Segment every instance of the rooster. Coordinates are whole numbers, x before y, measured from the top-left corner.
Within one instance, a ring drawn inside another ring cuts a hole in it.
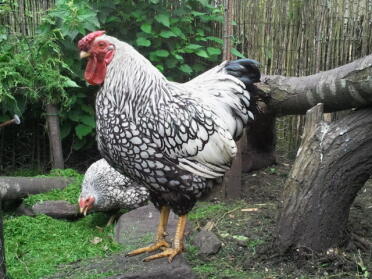
[[[217,179],[222,177],[231,166],[232,161],[237,152],[236,140],[241,136],[244,127],[253,116],[250,95],[254,90],[254,83],[259,81],[260,73],[256,61],[248,59],[224,62],[190,81],[182,84],[168,81],[160,71],[130,45],[111,36],[106,35],[104,31],[96,31],[87,35],[79,41],[80,58],[89,58],[84,75],[88,84],[101,86],[96,98],[97,134],[98,147],[102,155],[116,170],[148,188],[151,200],[160,211],[160,219],[154,244],[147,247],[137,249],[127,254],[131,256],[160,249],[161,252],[145,258],[144,261],[167,257],[169,262],[184,250],[184,232],[188,213],[200,197],[211,189]],[[170,209],[179,216],[176,232],[172,247],[165,239],[167,223]]]
[[[111,167],[104,159],[100,159],[92,164],[87,170],[84,176],[81,193],[79,199],[80,212],[86,215],[89,210],[108,212],[117,211],[121,209],[134,209],[144,204],[148,199],[149,194],[146,188],[136,183],[128,177],[124,176]],[[112,216],[107,224],[110,224],[113,220]]]

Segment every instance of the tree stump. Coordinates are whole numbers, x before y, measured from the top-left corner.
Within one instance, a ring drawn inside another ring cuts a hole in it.
[[[305,247],[315,251],[324,251],[329,248],[342,246],[348,238],[346,227],[351,205],[359,191],[372,173],[372,109],[365,109],[354,112],[335,122],[327,123],[322,121],[323,105],[319,104],[308,111],[302,142],[298,152],[297,157],[286,183],[283,195],[283,209],[279,217],[278,228],[278,242],[281,252],[287,252],[294,248]]]

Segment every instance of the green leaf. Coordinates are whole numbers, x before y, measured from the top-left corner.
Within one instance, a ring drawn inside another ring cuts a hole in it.
[[[73,147],[74,150],[79,150],[85,146],[86,142],[86,138],[78,139],[80,138],[76,139],[72,147]]]
[[[170,20],[168,15],[166,14],[160,14],[155,16],[155,20],[167,27],[171,26],[170,25]]]
[[[232,54],[238,57],[242,58],[246,58],[244,55],[235,48],[232,48],[231,51]]]
[[[71,131],[71,122],[67,122],[65,123],[61,126],[61,130],[60,133],[61,139],[63,139],[69,135]]]
[[[141,27],[140,27],[143,32],[150,34],[152,31],[152,26],[150,24],[146,23],[144,24],[142,24]]]
[[[160,57],[167,57],[169,56],[169,52],[166,50],[157,50],[151,53],[154,55]]]
[[[208,0],[198,0],[199,3],[204,6],[209,7],[210,5],[209,6]]]
[[[212,47],[208,47],[207,50],[209,55],[219,55],[221,54],[221,50],[217,48]]]
[[[94,117],[92,116],[85,115],[81,117],[81,122],[86,125],[92,128],[95,128],[96,127],[96,123]]]
[[[160,64],[157,64],[156,67],[159,71],[163,72],[164,70],[164,66]]]
[[[75,127],[76,136],[77,135],[79,139],[81,139],[92,132],[93,128],[88,126],[84,124],[80,124]]]
[[[164,38],[177,37],[177,35],[171,31],[162,31],[159,35]]]
[[[208,53],[204,50],[198,50],[197,52],[196,50],[196,55],[197,55],[204,58],[209,58],[209,57]]]
[[[161,1],[159,0],[151,0],[151,3],[156,4],[157,4]]]
[[[180,55],[174,52],[172,52],[172,55],[179,61],[183,62],[184,60],[184,58]]]
[[[151,46],[151,41],[142,37],[138,37],[140,38],[137,38],[136,43],[139,46],[143,46],[147,47]]]
[[[203,46],[195,44],[190,44],[186,46],[186,49],[195,50],[203,47]]]
[[[68,112],[67,117],[71,120],[75,122],[79,122],[80,120],[81,115],[79,111],[75,110],[72,110]]]
[[[188,65],[187,64],[183,64],[182,66],[181,64],[180,70],[185,73],[190,74],[193,72],[192,68]]]
[[[185,35],[179,27],[173,27],[172,26],[171,31],[179,37],[183,39],[184,41],[186,38],[186,36]]]
[[[66,79],[63,83],[62,86],[66,88],[76,88],[80,87],[76,82],[66,77]]]
[[[206,13],[195,11],[193,11],[190,13],[194,16],[201,16],[206,15]]]
[[[95,114],[94,113],[94,111],[93,107],[89,106],[85,104],[82,104],[81,107],[82,110],[87,113],[91,115]]]
[[[215,43],[223,44],[223,40],[217,37],[211,36],[207,36],[206,39],[212,41],[217,42]]]

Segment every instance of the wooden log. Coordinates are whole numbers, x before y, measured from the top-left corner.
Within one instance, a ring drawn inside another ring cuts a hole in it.
[[[37,194],[55,189],[60,189],[64,188],[73,181],[72,179],[63,177],[47,178],[41,178],[19,177],[0,177],[0,195],[3,200],[17,199],[26,197],[32,194]]]
[[[360,189],[372,174],[372,109],[365,109],[354,112],[337,121],[330,123],[322,122],[323,105],[319,104],[308,112],[302,142],[298,152],[296,160],[286,182],[283,194],[283,208],[279,217],[278,228],[278,242],[280,249],[283,253],[299,247],[308,248],[314,251],[324,251],[329,248],[342,246],[348,238],[346,227],[351,205]]]
[[[259,89],[259,94],[267,99],[269,97],[267,104],[271,113],[280,116],[294,114],[304,114],[309,109],[319,103],[324,103],[324,112],[331,112],[359,107],[363,107],[372,106],[372,55],[368,55],[353,62],[331,70],[317,73],[313,75],[301,77],[265,76],[261,78],[262,83],[256,84]]]

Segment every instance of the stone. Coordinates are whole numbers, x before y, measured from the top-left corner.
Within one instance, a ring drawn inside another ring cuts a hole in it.
[[[46,201],[38,203],[33,206],[32,207],[32,211],[33,211],[35,215],[42,214],[44,214],[53,218],[62,219],[75,219],[79,217],[79,215],[78,206],[63,200],[57,200],[55,201]]]
[[[78,262],[66,265],[60,266],[55,274],[43,279],[58,279],[62,278],[66,279],[87,278],[123,279],[192,279],[196,278],[191,268],[187,263],[182,255],[179,255],[174,258],[173,262],[169,264],[166,258],[154,260],[146,263],[142,261],[140,256],[130,257],[126,257],[124,253],[120,253],[106,257],[80,261]]]
[[[160,215],[159,211],[151,204],[150,204],[131,211],[128,213],[122,215],[119,219],[115,227],[115,240],[124,245],[126,251],[130,251],[142,247],[147,246],[153,243],[159,221]],[[174,237],[178,220],[178,216],[171,212],[168,223],[167,230],[168,235],[166,239],[170,242],[173,241],[173,237]],[[191,226],[188,222],[185,231],[185,236],[187,236],[191,230]]]
[[[199,248],[199,254],[204,256],[217,254],[220,249],[222,245],[222,243],[214,233],[210,231],[202,230],[200,232],[196,233],[193,237],[192,243]]]

